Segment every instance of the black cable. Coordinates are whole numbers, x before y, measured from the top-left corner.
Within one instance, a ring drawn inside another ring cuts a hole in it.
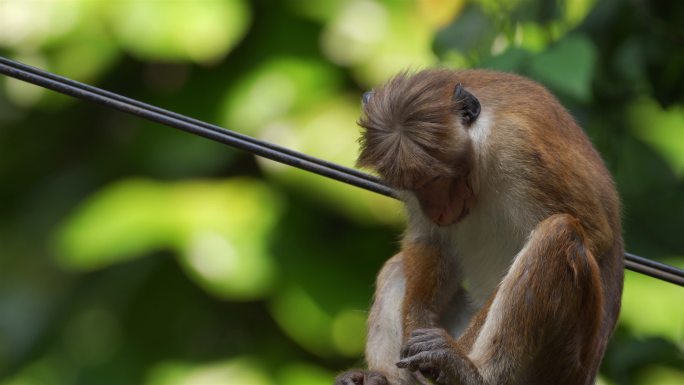
[[[87,91],[144,109],[146,109],[160,114],[164,114],[179,120],[198,125],[211,130],[219,131],[229,136],[282,153],[296,157],[314,163],[373,182],[382,183],[379,178],[354,169],[294,151],[290,149],[272,143],[261,141],[252,137],[233,131],[227,130],[221,127],[196,119],[170,111],[133,99],[82,83],[48,72],[30,66],[19,62],[9,60],[0,56],[0,63],[7,64],[11,64],[15,67],[34,74]]]
[[[630,270],[637,272],[672,283],[676,284],[680,286],[684,286],[684,270],[680,269],[676,267],[658,262],[627,252],[625,254],[625,267]]]
[[[0,56],[0,73],[46,88],[77,98],[93,102],[197,135],[270,159],[390,197],[397,197],[394,192],[377,178],[356,170],[345,167],[266,142],[195,119],[110,92],[44,71]],[[684,287],[684,270],[625,252],[625,267],[630,270],[651,276]]]
[[[393,191],[381,183],[377,178],[362,172],[306,155],[232,131],[134,100],[107,91],[65,78],[56,75],[0,56],[0,72],[12,77],[80,99],[90,101],[178,129],[211,139],[278,162],[286,164],[384,195],[393,197]]]

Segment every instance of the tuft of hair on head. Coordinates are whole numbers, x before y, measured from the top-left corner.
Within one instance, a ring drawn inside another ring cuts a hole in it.
[[[357,166],[373,169],[392,187],[405,189],[418,188],[417,184],[432,176],[447,176],[454,173],[454,166],[459,154],[459,131],[457,126],[460,122],[458,112],[458,101],[453,98],[456,81],[453,72],[448,70],[424,70],[416,73],[402,72],[392,78],[382,86],[364,95],[363,113],[358,124],[365,129],[360,139],[360,154],[357,162]]]

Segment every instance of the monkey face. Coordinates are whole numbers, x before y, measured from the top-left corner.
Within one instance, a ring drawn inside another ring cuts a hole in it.
[[[424,215],[434,223],[440,226],[448,226],[458,222],[468,214],[475,200],[475,196],[466,175],[458,177],[437,177],[433,178],[422,186],[412,191],[419,203]]]
[[[452,71],[440,70],[426,70],[415,74],[401,73],[376,90],[365,93],[363,97],[363,115],[359,123],[365,130],[361,138],[361,151],[357,164],[377,171],[387,184],[395,188],[412,191],[417,197],[426,216],[435,223],[442,226],[454,223],[462,218],[468,210],[469,188],[464,175],[468,175],[471,163],[471,145],[467,131],[480,114],[480,101],[460,84]]]

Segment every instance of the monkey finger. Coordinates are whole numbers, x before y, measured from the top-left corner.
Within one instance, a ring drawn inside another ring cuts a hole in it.
[[[409,371],[414,371],[419,370],[420,364],[425,363],[432,363],[433,352],[429,351],[425,351],[403,359],[396,363],[396,366],[400,368],[405,368],[411,370]]]
[[[403,347],[400,353],[400,358],[404,358],[412,356],[424,351],[432,351],[437,349],[441,349],[445,347],[441,341],[434,341],[430,340],[428,341],[418,342],[416,343],[412,341],[407,342]]]

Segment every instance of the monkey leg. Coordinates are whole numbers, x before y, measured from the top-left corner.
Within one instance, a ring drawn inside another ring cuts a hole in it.
[[[490,302],[472,322],[481,324],[468,328],[457,342],[441,329],[432,328],[415,330],[402,349],[398,367],[419,370],[440,384],[451,385],[537,384],[584,385],[592,383],[594,378],[594,361],[601,358],[599,331],[602,313],[602,287],[597,263],[585,244],[583,231],[578,221],[572,215],[553,215],[540,223],[532,233],[527,243],[517,256]]]

